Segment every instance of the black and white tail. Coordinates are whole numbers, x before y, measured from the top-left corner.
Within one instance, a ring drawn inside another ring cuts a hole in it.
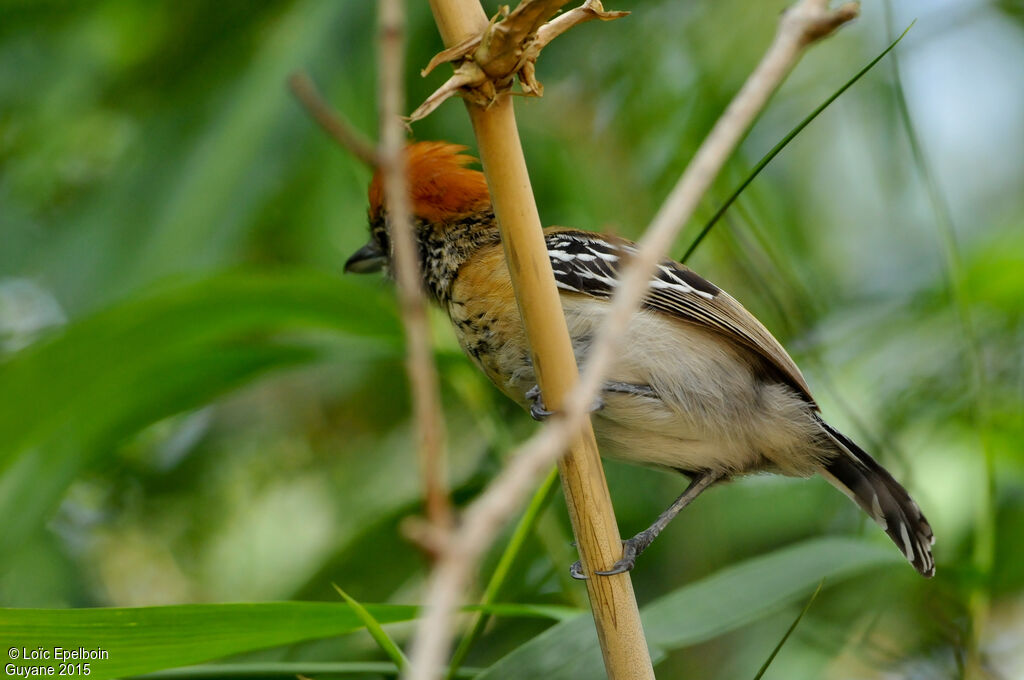
[[[926,577],[934,577],[935,567],[931,550],[934,540],[932,529],[917,505],[903,487],[877,462],[848,438],[823,421],[819,421],[830,438],[835,444],[840,454],[829,461],[821,472],[826,479],[854,501],[878,523],[918,571]]]

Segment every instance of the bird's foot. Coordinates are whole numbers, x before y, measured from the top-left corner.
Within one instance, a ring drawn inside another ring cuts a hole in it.
[[[535,385],[525,393],[525,397],[531,402],[529,412],[532,418],[538,421],[543,421],[556,413],[547,409],[544,405],[539,385]]]
[[[622,558],[615,562],[609,570],[595,571],[596,575],[609,576],[627,572],[633,569],[637,558],[654,540],[656,534],[645,530],[631,538],[622,541],[623,551]],[[584,580],[588,578],[583,571],[581,563],[579,559],[570,566],[570,576],[577,580]]]
[[[529,412],[532,418],[538,421],[542,421],[556,414],[558,412],[547,409],[543,401],[539,385],[535,385],[523,395],[531,402]],[[594,412],[601,410],[604,406],[604,400],[599,396],[597,396],[589,411]]]
[[[633,569],[637,558],[653,541],[654,537],[646,535],[646,532],[641,532],[635,536],[622,542],[623,548],[623,555],[610,569],[602,571],[596,571],[595,574],[607,576],[623,573]]]

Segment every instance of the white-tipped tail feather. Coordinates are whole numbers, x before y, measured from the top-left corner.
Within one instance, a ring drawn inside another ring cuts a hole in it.
[[[819,422],[836,447],[838,454],[827,463],[821,474],[831,483],[849,497],[871,516],[901,550],[910,563],[924,576],[931,577],[936,573],[931,547],[934,543],[934,536],[930,526],[917,505],[903,487],[876,461],[848,438],[823,421]]]

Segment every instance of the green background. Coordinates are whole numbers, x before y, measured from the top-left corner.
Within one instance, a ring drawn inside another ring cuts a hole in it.
[[[429,564],[400,534],[401,519],[421,512],[400,331],[391,286],[379,278],[342,276],[342,262],[365,241],[368,172],[319,131],[285,89],[287,74],[304,68],[354,125],[375,136],[374,3],[358,0],[235,2],[77,2],[0,1],[0,518],[0,606],[56,609],[297,600],[339,602],[331,581],[364,603],[416,604]],[[765,677],[790,678],[958,677],[972,627],[971,599],[992,601],[981,647],[1006,678],[1024,675],[1024,416],[1024,20],[1020,2],[897,3],[888,28],[885,3],[866,1],[862,18],[810,52],[769,105],[675,247],[675,255],[766,151],[917,18],[898,48],[798,136],[748,188],[690,262],[740,300],[792,351],[830,421],[875,454],[913,492],[935,529],[938,576],[927,582],[902,563],[884,535],[823,481],[757,476],[711,491],[678,519],[640,560],[633,581],[642,607],[652,603],[654,634],[661,677],[752,678],[823,573],[826,586]],[[538,68],[546,97],[517,101],[520,129],[543,221],[637,237],[770,40],[784,2],[624,1],[607,7],[634,11],[626,20],[580,26],[549,47]],[[462,356],[444,317],[434,317],[456,502],[472,499],[535,424],[493,389]],[[585,591],[566,577],[574,553],[560,497],[532,533],[498,601],[585,606]],[[611,463],[605,467],[623,533],[642,529],[683,487],[680,476]],[[244,662],[385,661],[364,632],[249,653]],[[442,46],[424,2],[409,2],[408,110],[448,77],[446,66],[422,80],[417,72]],[[498,618],[466,661],[485,668],[553,624],[545,618]],[[797,542],[809,547],[799,574],[784,557],[741,573],[750,595],[728,580],[705,604],[682,587]],[[452,101],[413,128],[414,137],[474,144],[463,106]],[[14,636],[25,621],[0,613],[0,634]],[[513,677],[525,667],[507,660],[493,669],[488,677]],[[802,541],[826,535],[864,537],[854,545]],[[573,632],[549,629],[558,654]],[[355,628],[347,618],[320,629],[324,635]],[[501,538],[480,573],[485,581],[504,542]],[[411,626],[393,623],[387,629],[403,643]],[[217,614],[192,625],[217,631]],[[854,569],[833,564],[848,548]]]

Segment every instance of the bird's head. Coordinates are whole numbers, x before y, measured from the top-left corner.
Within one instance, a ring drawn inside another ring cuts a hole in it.
[[[431,236],[439,236],[462,217],[479,213],[490,209],[490,197],[485,177],[481,171],[466,167],[477,160],[464,153],[467,147],[444,142],[428,141],[409,144],[406,149],[407,177],[411,211],[418,242],[422,244]],[[369,188],[369,211],[370,241],[350,257],[345,265],[345,272],[364,273],[378,271],[388,265],[392,254],[388,213],[384,198],[383,179],[379,170],[374,175]]]

